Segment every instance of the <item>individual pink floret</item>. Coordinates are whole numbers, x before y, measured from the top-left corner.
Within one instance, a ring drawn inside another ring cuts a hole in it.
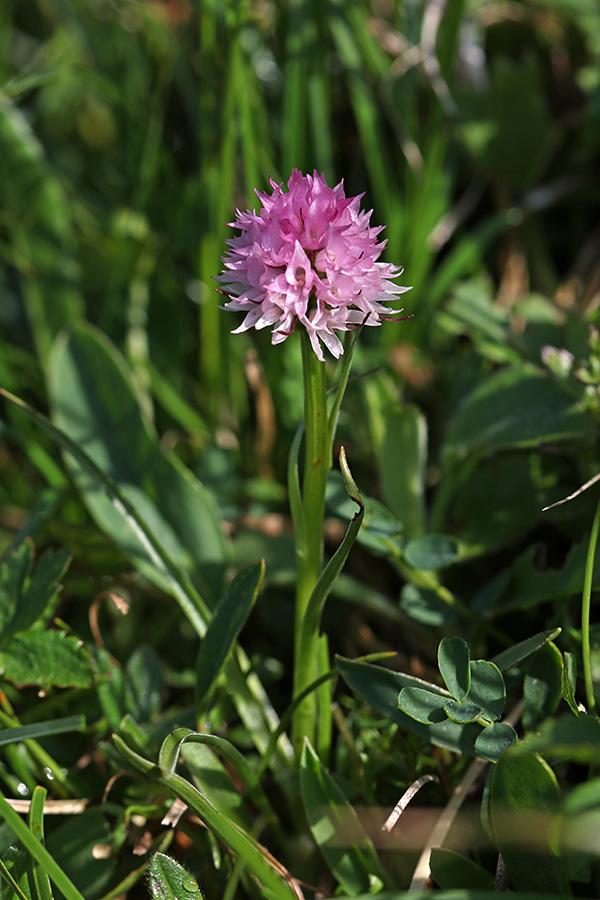
[[[226,270],[217,278],[229,300],[222,308],[247,313],[235,332],[272,327],[272,344],[283,342],[300,322],[306,329],[318,360],[324,361],[322,343],[336,359],[343,353],[343,346],[336,332],[344,332],[363,325],[378,325],[403,311],[390,309],[384,305],[409,289],[393,282],[404,271],[395,265],[377,262],[386,242],[377,240],[384,227],[369,226],[371,213],[360,210],[361,195],[346,199],[342,182],[331,190],[322,174],[303,175],[295,168],[288,182],[288,192],[271,180],[272,194],[256,192],[263,208],[259,211],[236,212],[236,221],[229,224],[242,233],[227,242],[230,250],[222,259]]]

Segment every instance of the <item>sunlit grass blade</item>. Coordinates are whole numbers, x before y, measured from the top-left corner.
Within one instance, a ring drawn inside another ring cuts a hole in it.
[[[52,893],[49,878],[47,873],[38,861],[31,857],[28,874],[32,900],[52,900]],[[32,794],[28,820],[29,827],[33,835],[43,844],[44,838],[43,816],[45,799],[47,795],[46,789],[38,785]]]
[[[54,735],[79,731],[84,728],[86,724],[85,717],[81,715],[59,718],[46,722],[34,723],[12,728],[5,728],[0,731],[0,746],[6,745],[20,741],[40,739]]]
[[[66,874],[22,819],[18,813],[14,811],[4,796],[0,793],[0,815],[9,826],[23,846],[40,865],[47,874],[51,880],[64,896],[65,900],[85,900],[81,894]]]

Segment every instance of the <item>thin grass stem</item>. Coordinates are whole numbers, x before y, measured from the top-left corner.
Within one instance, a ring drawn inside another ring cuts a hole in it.
[[[588,712],[593,715],[596,711],[596,705],[592,674],[590,638],[590,620],[591,598],[595,555],[600,527],[600,499],[596,509],[591,531],[585,569],[582,599],[582,616],[581,620],[583,669],[586,697]]]

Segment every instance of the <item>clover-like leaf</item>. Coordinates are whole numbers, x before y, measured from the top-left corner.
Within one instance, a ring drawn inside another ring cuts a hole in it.
[[[446,713],[451,720],[460,724],[465,724],[476,721],[482,714],[483,710],[479,706],[460,701],[452,700],[447,700],[444,705],[444,709]]]
[[[513,727],[508,724],[496,722],[489,726],[484,728],[476,740],[474,746],[478,755],[494,763],[498,760],[504,751],[518,740],[517,734]]]
[[[504,709],[506,697],[506,688],[502,674],[499,669],[494,663],[484,660],[477,660],[470,663],[471,683],[470,689],[466,699],[467,703],[481,707],[484,716],[492,721],[498,720],[501,716]]]
[[[468,695],[471,684],[470,661],[470,652],[467,643],[459,637],[445,638],[440,642],[438,650],[438,663],[440,671],[448,689],[456,700],[463,701]]]
[[[442,722],[447,718],[444,709],[445,697],[417,687],[405,687],[400,692],[398,700],[398,706],[401,711],[415,720],[424,724],[432,724]]]

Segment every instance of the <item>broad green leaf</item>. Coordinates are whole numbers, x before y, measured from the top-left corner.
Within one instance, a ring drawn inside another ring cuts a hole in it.
[[[479,614],[485,614],[492,610],[496,611],[498,607],[498,603],[503,594],[510,579],[510,571],[506,568],[501,570],[489,580],[476,590],[470,601],[470,605],[473,610]]]
[[[378,454],[379,475],[383,500],[397,519],[402,523],[404,533],[408,539],[416,538],[422,533],[424,521],[424,479],[427,456],[427,426],[424,414],[415,406],[408,405],[403,407],[396,406],[385,410],[384,421],[385,432]]]
[[[172,386],[166,378],[149,362],[148,366],[152,391],[158,401],[169,413],[172,417],[185,431],[196,435],[208,441],[212,436],[206,423],[197,410],[192,407],[184,398],[179,390]]]
[[[117,749],[130,764],[169,790],[193,810],[201,819],[209,830],[235,854],[244,860],[248,870],[261,884],[263,894],[267,900],[293,900],[294,894],[283,876],[270,864],[267,854],[254,838],[242,828],[236,825],[219,811],[201,791],[180,775],[160,768],[132,750],[115,734],[112,738]]]
[[[577,664],[575,655],[569,652],[565,652],[563,658],[563,665],[561,689],[563,698],[568,704],[573,713],[578,716],[580,711],[576,698],[577,670]]]
[[[494,722],[493,724],[483,729],[475,741],[474,747],[477,754],[483,758],[493,763],[496,763],[505,750],[517,742],[518,738],[516,732],[512,726],[506,723]]]
[[[523,725],[526,731],[534,730],[545,719],[553,715],[561,698],[563,674],[563,665],[561,653],[552,642],[548,642],[532,657],[526,671],[523,689],[525,704],[523,714]]]
[[[442,526],[454,535],[469,556],[486,553],[507,545],[514,545],[519,538],[531,531],[540,518],[540,492],[532,477],[532,466],[530,456],[518,450],[508,450],[480,460],[476,466],[457,479],[452,486],[452,495]],[[445,472],[444,479],[450,476]]]
[[[25,540],[16,549],[7,553],[0,565],[0,628],[3,635],[10,622],[13,620],[18,608],[19,601],[25,589],[25,583],[33,561],[33,542]]]
[[[334,876],[350,896],[369,889],[371,876],[381,877],[382,872],[374,846],[362,827],[355,811],[327,770],[323,767],[307,739],[303,749],[300,767],[300,782],[305,811],[313,837]]]
[[[161,665],[161,661],[156,652],[150,645],[142,644],[136,648],[128,662],[125,670],[124,693],[124,700],[127,708],[137,722],[152,724],[160,712],[162,697],[164,690],[164,682]]]
[[[491,788],[491,816],[497,843],[508,872],[517,891],[538,891],[542,893],[570,894],[560,863],[559,834],[560,791],[553,771],[541,757],[533,754],[517,754],[510,752],[502,755],[494,769]]]
[[[540,752],[551,757],[562,757],[579,763],[600,763],[600,724],[596,717],[583,714],[576,717],[570,712],[557,719],[549,720],[542,725],[538,732],[526,736],[519,744],[518,752]]]
[[[591,780],[573,787],[564,799],[564,816],[562,820],[561,845],[568,853],[569,875],[574,880],[589,881],[597,854],[597,837],[600,832],[600,778],[592,778]],[[571,875],[572,870],[583,873],[581,878],[576,878]]]
[[[155,900],[181,900],[185,898],[191,900],[201,900],[203,895],[197,881],[175,860],[162,853],[155,853],[147,869],[147,879],[151,897]]]
[[[464,702],[452,700],[449,700],[444,703],[444,710],[449,718],[460,724],[465,724],[476,721],[483,714],[483,710],[478,706]]]
[[[462,26],[465,8],[465,0],[450,0],[447,6],[436,37],[436,50],[442,78],[448,85],[452,84],[453,78],[457,75],[455,63],[457,56],[461,51],[461,43]]]
[[[0,629],[2,644],[6,644],[15,633],[26,630],[37,622],[44,622],[51,616],[60,586],[60,582],[70,562],[71,554],[69,550],[61,550],[54,553],[47,551],[40,557],[33,571],[34,549],[32,541],[27,539],[15,549],[7,553],[0,567]]]
[[[466,276],[481,272],[483,257],[506,230],[507,222],[507,213],[503,211],[482,218],[467,235],[454,245],[436,268],[425,300],[427,309],[433,311],[443,302],[457,282]],[[505,349],[496,343],[495,349]]]
[[[358,542],[368,550],[377,555],[394,557],[398,555],[404,541],[403,526],[383,504],[372,498],[366,498],[365,503],[365,515],[358,537]]]
[[[398,708],[417,722],[428,725],[444,722],[446,718],[444,707],[445,700],[443,696],[421,688],[411,687],[403,687],[398,698]]]
[[[541,632],[503,651],[493,657],[492,661],[503,673],[519,663],[538,650],[549,641],[554,640],[561,632],[561,628],[556,628],[548,631]]]
[[[19,846],[13,845],[3,852],[0,861],[1,895],[3,900],[32,900],[28,876],[28,867],[31,857]]]
[[[468,335],[479,347],[482,353],[481,345],[485,343],[496,344],[505,344],[510,338],[510,321],[508,311],[495,302],[492,280],[486,276],[480,276],[455,284],[449,301],[440,313],[441,327],[455,335]]]
[[[581,594],[588,544],[584,542],[571,547],[560,569],[548,568],[541,571],[536,562],[536,546],[531,546],[515,560],[511,568],[512,577],[501,601],[503,611],[523,610],[543,603]],[[600,554],[596,554],[593,575],[593,589],[600,587]]]
[[[405,561],[414,569],[429,570],[436,570],[444,568],[450,565],[457,559],[459,551],[456,541],[451,537],[443,535],[435,535],[431,534],[413,539],[406,544],[403,553]]]
[[[25,591],[20,599],[18,608],[13,619],[8,625],[10,632],[15,633],[25,630],[35,623],[44,623],[50,620],[57,601],[57,595],[61,588],[61,581],[69,565],[72,553],[68,550],[62,549],[55,552],[45,551],[36,563]]]
[[[466,642],[461,637],[443,638],[438,647],[438,666],[447,688],[455,699],[460,701],[464,700],[469,692],[471,682],[470,665],[470,651]]]
[[[477,660],[470,663],[471,681],[470,689],[466,699],[467,703],[481,707],[484,716],[492,720],[496,720],[500,718],[504,709],[506,697],[506,690],[504,680],[499,669],[494,663],[483,660]]]
[[[570,816],[591,810],[600,811],[600,777],[597,777],[573,787],[564,800],[564,811],[566,815]]]
[[[430,870],[433,878],[442,890],[457,889],[466,889],[471,890],[475,889],[494,890],[495,879],[493,875],[472,860],[455,851],[439,847],[434,847],[431,852],[430,861]]]
[[[403,541],[403,532],[402,525],[385,506],[373,498],[364,497],[364,515],[357,539],[358,543],[365,547],[373,553],[382,556],[398,555]],[[341,518],[352,521],[356,514],[356,505],[349,496],[342,475],[334,471],[329,475],[326,494],[327,506],[332,513]]]
[[[534,183],[549,155],[555,139],[554,130],[545,99],[542,81],[542,73],[537,54],[529,52],[514,60],[504,53],[494,56],[489,79],[483,89],[464,89],[455,94],[463,124],[458,132],[476,160],[479,168],[491,174],[510,190],[522,191]]]
[[[220,595],[225,561],[224,543],[216,504],[207,491],[181,463],[161,450],[156,436],[142,415],[132,376],[120,354],[100,332],[88,325],[79,325],[58,340],[52,354],[49,369],[49,389],[56,423],[116,484],[142,517],[173,561],[189,574],[204,596],[214,601]],[[83,498],[97,524],[133,561],[150,580],[169,591],[170,586],[137,533],[120,513],[97,480],[70,456],[68,463]]]
[[[34,629],[17,635],[10,641],[9,645],[0,652],[0,668],[3,673],[3,677],[17,685],[37,685],[46,689],[53,687],[91,687],[95,682],[95,674],[92,668],[90,655],[79,640],[73,636],[56,631]]]
[[[448,460],[474,454],[486,455],[511,447],[530,447],[567,440],[584,440],[591,435],[589,418],[551,378],[534,368],[525,366],[507,369],[493,375],[470,395],[460,409],[453,423],[445,445],[445,453]]]
[[[481,728],[477,725],[461,726],[449,720],[430,725],[425,725],[416,721],[398,709],[398,699],[400,691],[405,687],[417,687],[439,695],[443,701],[451,699],[449,695],[438,687],[411,676],[367,663],[336,657],[338,669],[348,686],[363,700],[391,721],[438,746],[445,747],[453,751],[474,756],[473,743]]]
[[[399,604],[403,612],[411,618],[426,625],[439,626],[453,623],[457,621],[459,617],[455,609],[444,603],[442,599],[433,591],[408,583],[403,586],[400,597]]]
[[[109,498],[114,507],[115,514],[119,516],[136,535],[146,554],[169,587],[171,594],[176,598],[198,634],[204,635],[210,615],[208,609],[181,569],[171,559],[160,542],[131,502],[121,491],[112,478],[102,471],[92,459],[66,434],[56,427],[46,418],[20,399],[0,388],[0,395],[43,429],[62,450],[66,451]]]
[[[208,699],[215,683],[227,660],[256,600],[264,575],[264,560],[248,566],[235,577],[224,596],[215,609],[211,622],[201,645],[196,668],[196,703],[198,709]]]

